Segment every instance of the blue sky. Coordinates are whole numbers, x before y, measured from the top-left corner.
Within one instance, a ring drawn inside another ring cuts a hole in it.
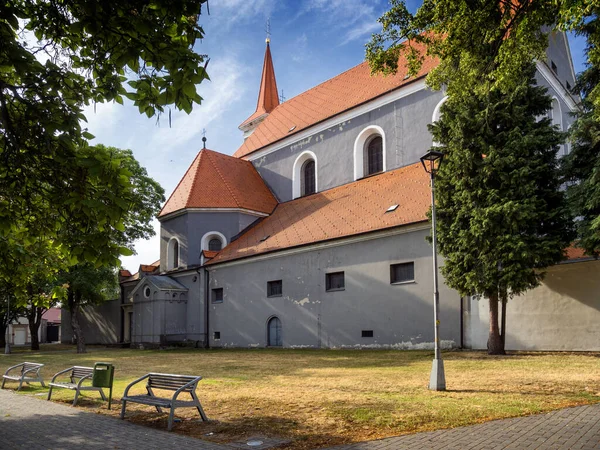
[[[364,58],[364,46],[371,34],[379,29],[377,19],[388,7],[388,1],[350,0],[314,0],[292,1],[260,0],[222,0],[210,3],[210,15],[203,14],[199,21],[206,34],[204,39],[195,45],[197,52],[211,56],[208,71],[212,81],[204,82],[197,88],[204,101],[189,115],[173,111],[171,128],[165,116],[158,125],[155,119],[149,119],[130,104],[104,104],[87,110],[88,130],[97,137],[94,142],[132,150],[136,158],[163,187],[169,196],[202,146],[202,130],[206,129],[207,147],[230,155],[242,144],[242,133],[236,127],[255,111],[265,47],[265,22],[270,17],[271,27],[271,48],[279,91],[288,99],[360,63]],[[159,258],[159,223],[155,220],[156,238],[136,243],[137,255],[122,258],[123,267],[133,272],[137,271],[139,264],[152,262]],[[571,48],[577,73],[582,69],[584,41],[570,36]],[[421,2],[414,1],[413,8]]]

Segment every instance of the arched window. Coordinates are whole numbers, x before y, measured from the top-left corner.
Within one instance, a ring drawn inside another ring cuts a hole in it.
[[[213,251],[220,251],[222,248],[222,243],[220,239],[216,238],[212,238],[209,242],[208,246],[208,250]]]
[[[301,153],[296,159],[293,165],[292,174],[292,198],[294,199],[305,195],[309,195],[318,192],[318,161],[316,155],[312,152],[307,150]]]
[[[436,106],[433,113],[432,118],[432,123],[434,123],[438,121],[441,117],[442,113],[441,112],[441,108],[448,98],[446,95]],[[440,146],[440,144],[439,143],[434,141],[432,144],[434,146]]]
[[[368,141],[365,149],[366,153],[365,157],[366,163],[366,175],[370,175],[378,173],[383,171],[383,141],[381,136],[376,135]]]
[[[267,341],[269,347],[282,347],[282,327],[280,319],[277,317],[273,317],[268,321],[267,330]]]
[[[171,238],[168,245],[167,254],[167,269],[170,270],[175,269],[179,267],[179,243],[177,238]]]
[[[223,249],[227,244],[227,240],[225,236],[221,233],[217,231],[211,231],[204,234],[201,240],[201,247],[200,251],[208,250],[211,251],[219,251]]]
[[[357,137],[354,144],[354,181],[376,173],[383,172],[386,170],[386,142],[384,130],[380,126],[374,125],[370,125],[362,130]]]
[[[303,164],[301,174],[302,172],[302,186],[301,188],[302,196],[313,194],[316,192],[315,171],[315,160],[308,160]]]

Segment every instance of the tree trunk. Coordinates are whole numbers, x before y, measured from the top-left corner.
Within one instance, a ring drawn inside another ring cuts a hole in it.
[[[80,306],[80,301],[81,297],[80,293],[76,292],[69,286],[68,293],[68,302],[69,310],[71,314],[71,324],[76,342],[77,346],[77,353],[86,353],[86,349],[84,336],[80,326],[79,318]]]
[[[498,292],[485,294],[489,300],[489,309],[490,313],[489,320],[489,334],[487,346],[488,348],[488,354],[493,355],[505,355],[504,347],[498,324]]]
[[[39,329],[42,321],[42,317],[47,308],[38,307],[32,304],[30,308],[27,313],[28,320],[30,333],[31,337],[31,350],[40,350],[39,333]]]

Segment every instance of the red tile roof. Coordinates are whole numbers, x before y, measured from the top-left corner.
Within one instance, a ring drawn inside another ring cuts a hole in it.
[[[590,256],[585,253],[584,249],[572,246],[571,246],[566,249],[567,260],[581,259],[585,258],[589,258]]]
[[[419,222],[427,220],[426,214],[430,205],[430,195],[429,178],[419,162],[412,165],[374,176],[295,200],[279,204],[271,216],[264,219],[223,249],[207,264],[213,264],[338,238]],[[395,211],[385,213],[391,205],[399,205]]]
[[[426,56],[420,71],[415,77],[406,78],[406,59],[402,56],[399,61],[398,72],[394,76],[371,75],[368,63],[364,62],[333,78],[278,105],[258,126],[234,154],[235,157],[242,158],[270,144],[307,128],[317,123],[355,107],[412,82],[424,76],[439,63],[432,57]]]
[[[154,272],[157,268],[157,266],[153,265],[142,265],[144,264],[140,265],[140,270],[143,272]]]
[[[279,98],[269,43],[267,42],[263,67],[261,82],[257,104],[256,111],[239,126],[240,129],[255,119],[274,110],[279,104]]]
[[[128,270],[120,270],[119,273],[120,276],[123,277],[128,277],[132,276],[131,272]]]
[[[161,210],[159,217],[187,208],[241,208],[264,213],[271,213],[277,204],[277,201],[252,164],[248,161],[242,160],[207,149],[203,149],[198,154],[182,179]]]
[[[202,253],[205,258],[210,259],[214,258],[219,252],[217,251],[203,250],[203,252]]]

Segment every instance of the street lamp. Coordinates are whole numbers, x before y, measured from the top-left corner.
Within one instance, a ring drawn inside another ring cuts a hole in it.
[[[426,172],[430,174],[431,179],[432,217],[433,271],[434,295],[434,345],[435,353],[430,377],[429,388],[431,390],[441,391],[446,390],[444,367],[439,344],[439,307],[438,274],[436,239],[436,221],[435,198],[435,176],[439,169],[443,160],[444,155],[442,152],[431,150],[420,158]]]

